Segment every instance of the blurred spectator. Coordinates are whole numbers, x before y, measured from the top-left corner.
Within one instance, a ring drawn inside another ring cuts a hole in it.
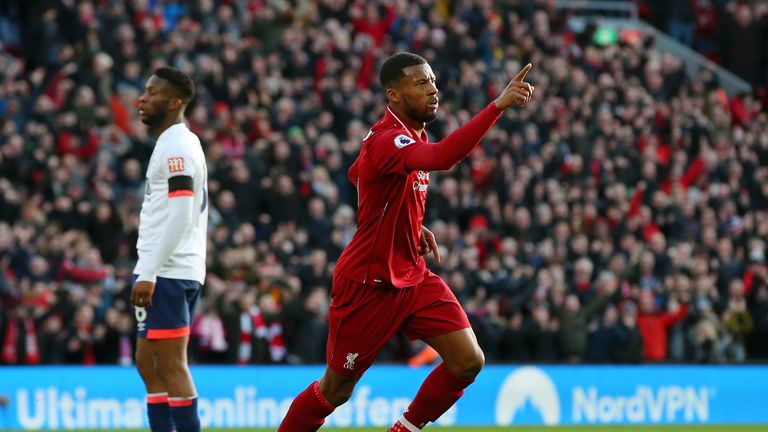
[[[486,300],[476,313],[476,317],[471,317],[470,321],[477,338],[478,344],[481,348],[486,358],[490,362],[497,362],[500,357],[500,351],[503,336],[508,324],[508,320],[500,314],[498,298],[491,298]]]
[[[531,360],[535,362],[546,363],[554,363],[559,361],[561,357],[560,329],[561,327],[559,321],[555,318],[551,317],[549,310],[546,306],[541,305],[535,307],[532,311],[532,319],[527,328],[527,344],[532,355]]]
[[[223,322],[226,338],[226,344],[228,348],[227,362],[235,361],[239,364],[247,364],[252,362],[261,363],[265,361],[266,357],[265,353],[266,329],[264,320],[260,310],[256,304],[256,294],[253,290],[243,291],[241,287],[235,285],[230,287],[226,294],[220,294],[215,297],[216,306]],[[208,291],[213,296],[212,290]]]
[[[228,346],[223,322],[217,311],[214,302],[206,302],[202,306],[200,311],[196,315],[191,326],[191,335],[193,335],[197,343],[197,351],[200,361],[206,363],[224,363],[227,359],[227,352]]]
[[[669,301],[668,311],[659,310],[655,302],[656,300],[654,293],[646,290],[640,296],[640,310],[637,319],[637,326],[643,341],[644,348],[643,357],[646,361],[653,362],[663,361],[667,358],[669,334],[671,327],[676,323],[684,318],[687,312],[687,308],[685,304],[681,304],[676,300],[673,299]]]
[[[725,351],[725,345],[726,341],[722,338],[721,329],[719,323],[710,317],[708,317],[697,322],[693,329],[694,334],[693,339],[693,351],[692,360],[697,363],[703,363],[714,364],[724,362],[726,358]]]
[[[298,297],[295,301],[302,306],[292,317],[295,333],[289,342],[288,349],[295,357],[292,361],[299,363],[322,363],[325,358],[325,347],[327,331],[327,311],[329,306],[325,287],[316,287],[311,289],[302,302]]]
[[[640,363],[643,358],[643,340],[637,325],[637,307],[633,301],[626,301],[620,307],[620,317],[618,322],[611,337],[609,345],[609,357],[611,362],[622,363]]]
[[[765,33],[768,28],[768,6],[763,2],[755,2],[754,4],[731,1],[726,4],[725,12],[722,16],[723,20],[721,49],[724,66],[753,85],[765,84],[767,79],[766,72],[766,42]],[[748,50],[756,55],[744,56],[736,55],[736,50]]]
[[[611,301],[617,287],[614,275],[606,273],[599,278],[598,295],[588,303],[582,307],[579,298],[575,293],[567,295],[563,304],[555,308],[555,313],[559,318],[561,328],[560,332],[561,340],[561,351],[567,361],[573,363],[582,362],[587,350],[587,339],[588,335],[587,328],[594,315],[600,312]]]
[[[667,8],[659,8],[662,10],[666,9],[668,15],[667,19],[668,25],[667,30],[669,35],[686,45],[691,46],[693,41],[694,29],[694,12],[690,0],[673,0],[667,3]]]
[[[134,326],[133,320],[128,316],[119,312],[118,309],[111,308],[106,311],[103,323],[96,326],[94,333],[96,362],[102,364],[110,364],[131,365],[133,362],[133,346],[135,345]]]
[[[725,310],[722,316],[722,321],[729,338],[730,342],[727,350],[728,360],[734,362],[745,362],[746,356],[745,337],[752,332],[754,324],[751,316],[747,310],[743,282],[737,279],[731,282],[728,294],[728,302]]]
[[[525,319],[521,311],[517,311],[512,314],[502,335],[499,348],[499,362],[523,363],[531,361],[531,355],[526,338],[526,334],[524,326]]]
[[[65,343],[66,351],[64,361],[68,364],[77,364],[92,365],[96,363],[94,332],[94,316],[93,309],[88,305],[82,305],[75,310],[74,321],[65,329],[66,337]]]
[[[33,365],[41,362],[41,356],[38,342],[36,325],[27,307],[20,307],[9,314],[4,324],[4,334],[2,346],[2,359],[5,364],[20,364]]]
[[[590,325],[588,339],[588,348],[586,360],[591,363],[604,363],[608,361],[610,357],[610,353],[611,343],[618,326],[618,312],[615,306],[609,304],[605,309],[600,320],[594,320]]]

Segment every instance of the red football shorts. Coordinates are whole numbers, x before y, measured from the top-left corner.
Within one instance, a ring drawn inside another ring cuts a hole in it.
[[[447,284],[436,274],[430,272],[419,285],[402,289],[387,287],[375,287],[350,280],[341,276],[334,276],[328,320],[329,330],[327,345],[327,364],[336,372],[350,376],[360,376],[371,366],[381,349],[401,328],[410,339],[425,339],[471,327],[466,314]]]

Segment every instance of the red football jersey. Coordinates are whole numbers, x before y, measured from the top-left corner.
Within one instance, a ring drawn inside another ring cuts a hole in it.
[[[427,274],[426,262],[418,253],[430,170],[448,169],[468,155],[484,135],[502,114],[493,104],[437,144],[429,143],[425,131],[419,136],[388,107],[383,118],[375,124],[363,141],[359,156],[349,170],[349,180],[358,187],[357,232],[336,263],[335,272],[349,279],[369,285],[402,288],[419,284]],[[423,170],[413,170],[414,165]]]
[[[419,145],[428,145],[426,131],[419,136],[395,115],[388,107],[384,117],[375,124],[363,141],[359,156],[348,172],[350,181],[358,187],[357,232],[338,260],[335,271],[350,279],[370,285],[388,284],[400,288],[414,285],[422,281],[427,271],[425,261],[418,253],[419,243],[430,173],[421,171],[406,172],[405,157]]]

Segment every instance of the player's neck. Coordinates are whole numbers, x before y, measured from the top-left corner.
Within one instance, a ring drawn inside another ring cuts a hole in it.
[[[413,119],[403,112],[402,112],[398,106],[390,105],[390,108],[399,119],[403,122],[411,129],[415,132],[416,136],[412,138],[417,138],[421,137],[423,130],[424,132],[425,124],[426,123]]]
[[[179,123],[183,123],[183,116],[180,114],[176,116],[170,116],[163,121],[155,127],[153,129],[155,136],[159,136],[166,130],[170,127]]]

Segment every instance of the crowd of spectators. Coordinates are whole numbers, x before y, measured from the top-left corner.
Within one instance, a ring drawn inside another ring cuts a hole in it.
[[[768,104],[768,0],[638,0],[639,10],[642,17],[674,38],[728,69],[752,85],[763,100]]]
[[[368,129],[384,111],[386,101],[376,79],[377,66],[390,54],[405,49],[425,56],[435,70],[441,95],[441,116],[427,128],[436,141],[478,113],[526,61],[535,65],[529,77],[538,91],[528,106],[508,111],[471,156],[449,172],[432,173],[425,223],[437,236],[444,261],[428,265],[445,278],[465,307],[489,362],[665,362],[721,363],[768,360],[768,274],[766,259],[768,224],[768,116],[752,95],[728,97],[707,70],[689,78],[676,58],[647,49],[642,37],[607,46],[594,45],[590,34],[572,34],[552,1],[418,1],[146,0],[44,0],[0,4],[0,328],[1,364],[131,364],[136,328],[128,299],[146,165],[154,144],[133,108],[147,77],[161,64],[175,66],[193,75],[199,95],[187,111],[189,127],[201,137],[209,165],[210,229],[207,279],[189,345],[193,361],[217,363],[323,363],[332,265],[354,233],[356,196],[346,174]],[[383,361],[404,362],[424,347],[399,335],[380,353]]]

